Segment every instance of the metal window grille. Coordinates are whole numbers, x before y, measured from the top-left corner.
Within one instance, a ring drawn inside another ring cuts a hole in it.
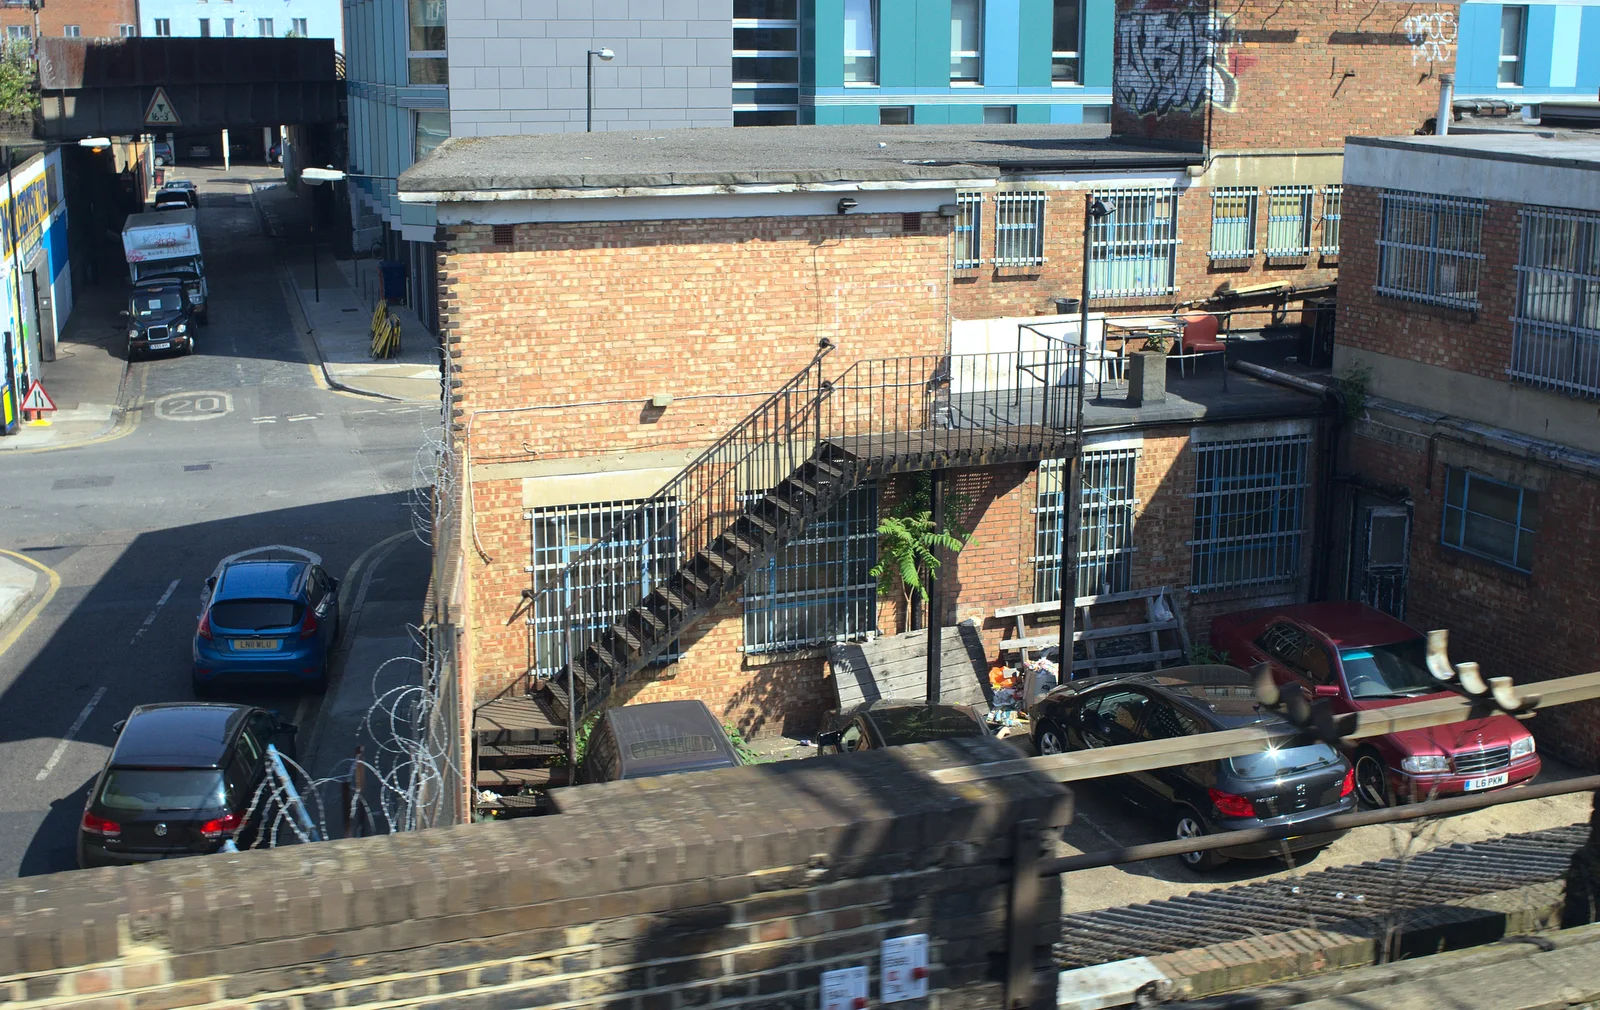
[[[1281,186],[1268,188],[1268,214],[1266,252],[1269,257],[1307,257],[1311,251],[1312,202],[1314,189],[1309,186]]]
[[[1259,192],[1253,187],[1219,187],[1212,190],[1212,224],[1209,256],[1214,260],[1249,259],[1255,256],[1256,218]]]
[[[1130,588],[1133,547],[1134,513],[1138,502],[1133,491],[1139,449],[1087,450],[1081,458],[1079,543],[1076,596],[1125,591]],[[1035,575],[1034,602],[1060,600],[1059,562],[1064,528],[1062,481],[1068,462],[1062,459],[1048,459],[1040,462],[1037,493],[1035,551],[1031,559]]]
[[[1461,468],[1447,467],[1446,492],[1441,543],[1526,572],[1531,571],[1533,537],[1538,524],[1538,493],[1518,486],[1491,479]]]
[[[955,268],[959,270],[979,268],[982,264],[981,247],[983,196],[977,192],[957,193],[957,215],[955,219]]]
[[[1342,185],[1332,185],[1323,188],[1322,232],[1320,250],[1323,255],[1332,256],[1339,254],[1342,223]]]
[[[1481,238],[1485,201],[1400,191],[1384,191],[1380,196],[1381,220],[1378,242],[1379,259],[1378,282],[1375,288],[1379,293],[1414,301],[1468,309],[1479,308],[1478,283],[1482,261]]]
[[[743,592],[745,652],[756,654],[792,650],[825,643],[862,639],[876,631],[877,583],[870,571],[876,563],[877,533],[877,485],[868,483],[856,489],[825,514],[811,521],[799,537],[791,540],[746,578]]]
[[[1521,248],[1516,270],[1518,277],[1517,311],[1513,319],[1513,352],[1509,373],[1513,378],[1544,388],[1600,399],[1600,215],[1541,208],[1527,208],[1522,211]]]
[[[1043,243],[1045,218],[1046,194],[1042,191],[996,193],[996,221],[995,266],[1038,266],[1044,263]]]
[[[1290,580],[1298,574],[1304,530],[1304,507],[1310,434],[1227,441],[1195,445],[1194,539],[1189,542],[1192,549],[1191,592]]]
[[[629,516],[644,501],[634,500],[536,508],[524,514],[530,523],[531,558],[528,568],[535,585],[561,572],[577,555],[609,535],[617,521],[630,520],[632,528],[608,550],[615,552],[601,560],[617,562],[617,567],[579,566],[579,576],[596,580],[591,584],[568,585],[539,596],[528,620],[533,629],[533,671],[536,676],[552,676],[563,667],[562,611],[571,606],[588,641],[613,624],[630,608],[632,602],[648,593],[678,567],[677,504],[663,504],[629,520]],[[678,652],[675,644],[658,662],[674,660]]]
[[[1112,213],[1092,223],[1090,279],[1092,297],[1127,297],[1176,293],[1175,270],[1176,250],[1178,245],[1177,218],[1178,191],[1174,188],[1141,188],[1097,191],[1097,195]]]

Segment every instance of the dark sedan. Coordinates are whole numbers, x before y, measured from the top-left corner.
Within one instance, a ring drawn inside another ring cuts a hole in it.
[[[876,699],[832,715],[824,723],[824,731],[818,738],[819,754],[851,752],[958,737],[989,736],[989,730],[979,714],[971,706],[940,704],[930,707],[925,701],[884,699]]]
[[[129,864],[219,851],[232,838],[242,849],[254,842],[266,802],[253,802],[267,774],[267,745],[293,758],[294,727],[280,722],[272,712],[244,705],[181,703],[138,706],[123,724],[109,759],[91,789],[78,834],[78,860],[81,867]],[[254,807],[253,823],[245,822]]]
[[[1355,809],[1353,771],[1336,749],[1319,742],[1295,746],[1274,745],[1259,753],[1129,774],[1118,779],[1115,786],[1133,803],[1163,820],[1173,838],[1184,839],[1223,831],[1294,824]],[[1187,736],[1260,724],[1282,729],[1285,740],[1293,734],[1292,726],[1257,706],[1250,675],[1233,667],[1212,665],[1171,669],[1152,673],[1100,677],[1068,682],[1038,700],[1031,713],[1033,740],[1041,755]],[[1182,861],[1193,869],[1213,869],[1230,858],[1271,858],[1283,852],[1322,848],[1343,832],[1298,836],[1288,840],[1183,854]]]

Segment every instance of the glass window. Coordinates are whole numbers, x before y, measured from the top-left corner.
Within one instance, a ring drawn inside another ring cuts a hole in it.
[[[1016,106],[986,106],[983,110],[983,122],[990,125],[999,124],[1014,124],[1016,120]]]
[[[211,32],[210,19],[203,18],[198,20],[200,37],[211,37]]]
[[[408,0],[409,21],[410,29],[409,50],[414,53],[429,52],[443,54],[446,49],[446,9],[445,0]]]
[[[81,37],[81,29],[79,25],[65,25],[63,31],[64,37],[74,38]]]
[[[1083,728],[1087,742],[1092,746],[1116,745],[1137,742],[1136,732],[1150,698],[1139,692],[1113,689],[1084,703],[1082,709]]]
[[[291,30],[294,36],[300,38],[304,38],[308,37],[307,18],[291,18]]]
[[[408,58],[409,83],[416,85],[448,85],[448,62],[446,58]]]
[[[981,78],[981,44],[982,0],[951,0],[951,61],[950,78],[952,82],[977,83]]]
[[[258,37],[267,38],[274,37],[274,20],[271,18],[257,18]]]
[[[797,8],[797,0],[734,0],[732,18],[742,20],[794,20],[798,17]]]
[[[870,483],[856,489],[826,513],[812,520],[798,537],[792,539],[746,578],[743,591],[745,653],[756,654],[797,649],[838,641],[859,640],[876,631],[877,581],[870,573],[877,560],[877,486]]]
[[[1110,105],[1085,105],[1082,110],[1082,122],[1086,124],[1110,124]]]
[[[995,200],[996,234],[994,263],[998,267],[1030,267],[1042,265],[1045,260],[1043,248],[1046,205],[1046,194],[1042,191],[996,193]]]
[[[1523,82],[1523,59],[1525,44],[1525,29],[1527,8],[1522,6],[1503,6],[1501,15],[1498,84],[1502,86],[1521,86]]]
[[[955,268],[959,270],[977,269],[982,263],[981,247],[983,196],[981,192],[957,193],[957,216],[955,220]]]
[[[123,24],[119,26],[119,32],[121,37],[137,37],[137,26],[132,24]]]
[[[912,107],[904,106],[900,107],[880,107],[880,125],[911,125],[913,120]]]
[[[182,308],[182,296],[177,290],[152,293],[140,293],[132,299],[134,317],[138,319],[148,319],[176,312]]]
[[[1426,668],[1425,641],[1417,638],[1401,642],[1340,651],[1340,658],[1349,691],[1353,697],[1388,697],[1429,693],[1442,689]]]
[[[1052,84],[1081,84],[1081,48],[1082,0],[1054,0],[1052,43]]]
[[[99,801],[102,806],[110,810],[144,813],[165,810],[183,811],[222,808],[227,806],[222,773],[215,769],[160,769],[114,768],[107,773]]]
[[[1245,260],[1254,258],[1258,193],[1254,187],[1217,187],[1212,189],[1213,211],[1209,255],[1212,260]]]
[[[1539,496],[1537,492],[1482,476],[1462,468],[1448,467],[1447,474],[1442,543],[1523,571],[1531,571],[1533,537],[1538,525]]]
[[[1158,740],[1179,738],[1190,735],[1196,735],[1204,731],[1199,721],[1190,714],[1182,711],[1173,705],[1157,700],[1152,700],[1148,706],[1148,712],[1140,735],[1147,740]]]
[[[223,21],[223,33],[224,37],[234,37],[234,27],[235,19],[226,17]]]
[[[985,729],[966,709],[949,706],[897,706],[875,709],[871,716],[886,746],[894,746],[945,739],[988,735]]]
[[[1307,257],[1311,250],[1311,206],[1313,191],[1310,186],[1275,186],[1268,189],[1269,208],[1268,213],[1266,252],[1269,257]]]
[[[1517,267],[1518,295],[1510,373],[1516,379],[1556,391],[1600,398],[1600,215],[1545,208],[1524,208],[1521,213],[1521,243]]]
[[[154,27],[155,35],[159,37],[171,37],[170,19],[164,18],[158,18],[154,20]]]
[[[798,124],[798,110],[770,109],[758,109],[756,110],[735,110],[733,125],[742,127],[771,126],[793,126]]]
[[[17,26],[7,26],[6,30],[7,38],[14,41],[25,40],[31,39],[31,28],[27,26]]]
[[[1289,580],[1299,574],[1300,550],[1305,532],[1304,504],[1310,435],[1293,435],[1195,445],[1194,539],[1190,541],[1192,551],[1191,592]]]
[[[1482,260],[1481,238],[1485,201],[1388,190],[1380,194],[1379,264],[1376,291],[1403,299],[1467,309],[1479,308],[1478,283]]]
[[[414,153],[414,160],[420,161],[433,151],[441,142],[450,136],[450,113],[446,110],[430,110],[416,112],[416,123]]]
[[[1090,278],[1092,295],[1098,297],[1134,297],[1169,294],[1176,291],[1175,268],[1177,237],[1176,212],[1178,194],[1176,189],[1147,189],[1102,190],[1096,194],[1112,213],[1095,221],[1092,226]]]
[[[862,721],[858,719],[852,722],[843,732],[840,737],[839,748],[841,752],[849,753],[871,749],[870,738]]]
[[[304,610],[303,605],[291,600],[247,599],[243,600],[226,600],[213,604],[210,610],[210,617],[213,628],[219,631],[237,631],[250,632],[293,627],[300,624]]]
[[[844,82],[849,83],[877,83],[877,21],[878,5],[877,0],[845,0],[844,17]]]
[[[1076,596],[1085,596],[1126,591],[1130,588],[1135,510],[1138,502],[1133,489],[1139,449],[1086,449],[1081,457],[1080,510]],[[1034,593],[1035,602],[1058,601],[1061,543],[1063,525],[1061,485],[1067,461],[1053,458],[1040,463],[1035,514]]]

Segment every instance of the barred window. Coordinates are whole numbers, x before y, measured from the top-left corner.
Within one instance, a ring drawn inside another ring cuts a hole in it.
[[[1125,591],[1130,587],[1135,506],[1134,480],[1139,450],[1135,448],[1086,450],[1081,457],[1080,518],[1076,596]],[[1064,525],[1062,479],[1068,468],[1066,459],[1041,460],[1038,477],[1035,552],[1031,559],[1035,574],[1034,602],[1059,601],[1059,563]]]
[[[1541,208],[1527,208],[1522,211],[1521,247],[1517,266],[1518,298],[1513,324],[1512,378],[1549,389],[1595,398],[1600,396],[1600,215]]]
[[[1340,235],[1342,223],[1342,185],[1332,185],[1323,188],[1322,233],[1320,251],[1324,256],[1337,256],[1340,251]]]
[[[1212,223],[1209,256],[1214,260],[1252,259],[1255,254],[1256,218],[1259,192],[1253,187],[1219,187],[1212,189]]]
[[[994,262],[996,266],[1035,266],[1044,264],[1043,242],[1045,218],[1046,194],[1042,191],[996,193],[996,237]]]
[[[868,483],[854,490],[830,511],[811,521],[803,532],[747,577],[743,591],[745,652],[756,654],[792,650],[826,643],[864,638],[876,630],[877,581],[869,572],[876,563],[877,533],[877,485]]]
[[[978,192],[957,193],[957,215],[955,221],[955,268],[959,270],[976,269],[982,265],[981,247],[983,196]]]
[[[1404,299],[1466,309],[1478,309],[1478,280],[1482,261],[1481,236],[1485,201],[1398,191],[1385,191],[1380,195],[1381,215],[1377,292]]]
[[[1308,186],[1278,186],[1268,188],[1268,217],[1266,251],[1269,257],[1307,257],[1311,251],[1312,201],[1313,189]]]
[[[1142,188],[1101,191],[1096,194],[1112,213],[1092,223],[1090,277],[1091,295],[1098,297],[1125,297],[1168,294],[1176,291],[1175,274],[1178,191],[1172,188]]]
[[[1196,470],[1190,592],[1290,580],[1298,574],[1305,528],[1304,507],[1310,434],[1196,444],[1193,448]]]
[[[1447,467],[1442,543],[1525,572],[1531,571],[1532,539],[1538,524],[1538,493],[1518,486],[1494,480],[1461,468]]]
[[[618,522],[628,523],[622,536],[605,547],[594,565],[583,565],[572,574],[578,582],[554,588],[536,598],[529,621],[533,629],[535,675],[552,676],[564,666],[563,610],[573,606],[580,631],[572,645],[580,648],[614,623],[678,567],[678,504],[664,503],[638,513],[642,499],[537,508],[524,513],[530,524],[531,557],[528,568],[535,588],[558,575],[585,550],[609,536]],[[676,645],[658,661],[663,662],[676,658]]]

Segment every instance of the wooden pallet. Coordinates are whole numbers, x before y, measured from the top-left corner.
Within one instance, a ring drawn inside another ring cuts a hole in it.
[[[1160,587],[1080,597],[1074,600],[1076,619],[1071,641],[1085,643],[1086,657],[1072,662],[1072,676],[1091,676],[1109,668],[1147,664],[1158,664],[1188,657],[1190,649],[1189,638],[1169,587]],[[1042,632],[1028,627],[1028,618],[1043,614],[1058,615],[1061,608],[1058,602],[1046,602],[999,608],[994,613],[996,620],[1014,619],[1017,636],[1001,640],[1000,651],[1017,651],[1025,662],[1030,659],[1030,651],[1057,645],[1060,640],[1059,631]],[[1146,621],[1129,624],[1104,624],[1105,614],[1096,614],[1096,608],[1136,601],[1144,602]],[[1100,657],[1097,653],[1097,643],[1110,639],[1125,638],[1148,634],[1148,650],[1142,653]],[[1165,644],[1160,640],[1164,632],[1171,640]]]

